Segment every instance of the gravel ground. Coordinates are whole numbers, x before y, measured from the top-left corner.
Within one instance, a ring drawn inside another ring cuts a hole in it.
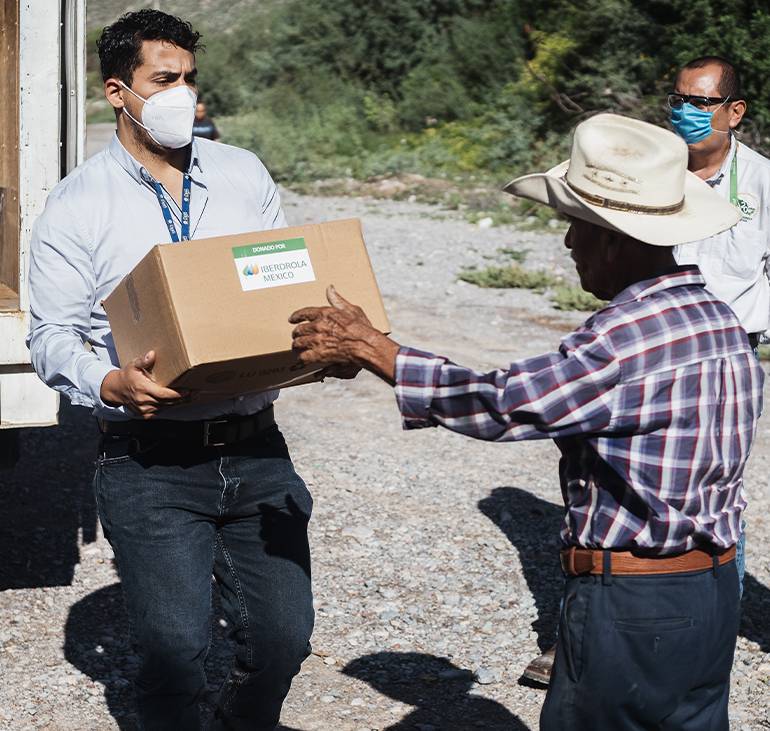
[[[286,727],[306,731],[482,729],[535,729],[544,692],[518,681],[528,661],[553,641],[561,582],[555,551],[560,512],[556,449],[550,442],[498,445],[476,442],[439,430],[403,433],[390,389],[366,373],[353,382],[330,382],[286,390],[275,407],[298,469],[315,495],[311,527],[317,619],[313,653],[293,685],[283,713]],[[25,433],[22,460],[14,471],[0,472],[0,514],[4,519],[0,571],[0,728],[13,730],[101,731],[136,728],[130,681],[135,669],[111,551],[97,529],[89,487],[96,436],[87,412],[65,406],[60,428]],[[526,266],[544,266],[573,277],[559,235],[524,233],[511,228],[479,229],[451,211],[405,202],[305,197],[284,193],[287,213],[292,223],[356,216],[363,218],[368,246],[397,340],[448,354],[468,366],[491,367],[552,348],[584,316],[553,310],[546,297],[529,292],[483,290],[455,281],[460,268],[494,262],[501,247],[530,248]],[[767,489],[769,422],[763,420],[748,471],[748,574],[731,694],[732,729],[770,729],[770,500]],[[229,652],[218,611],[214,622],[217,638],[209,662],[212,689],[223,675]]]

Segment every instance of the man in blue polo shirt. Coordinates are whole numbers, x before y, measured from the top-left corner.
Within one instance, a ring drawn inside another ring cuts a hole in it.
[[[204,664],[210,639],[211,577],[214,573],[237,651],[233,667],[221,691],[212,728],[239,730],[275,729],[291,681],[308,653],[313,620],[307,526],[313,501],[294,469],[271,408],[278,392],[251,394],[204,405],[186,402],[185,395],[153,383],[154,352],[120,365],[101,302],[154,245],[286,226],[276,186],[262,164],[251,152],[191,137],[196,99],[195,54],[200,36],[187,23],[156,10],[129,13],[105,29],[98,43],[105,95],[115,110],[117,131],[108,148],[76,169],[53,190],[34,229],[30,275],[31,328],[28,340],[33,364],[41,378],[76,404],[93,409],[103,433],[95,480],[99,516],[115,554],[141,665],[136,682],[140,716],[147,731],[197,731],[200,726],[198,703],[206,686]]]

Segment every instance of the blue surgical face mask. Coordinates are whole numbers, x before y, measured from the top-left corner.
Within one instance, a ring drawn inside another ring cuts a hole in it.
[[[705,139],[714,132],[729,134],[729,131],[715,130],[711,124],[714,112],[700,109],[689,102],[684,102],[680,108],[671,109],[671,123],[676,133],[683,138],[688,145],[695,144]]]

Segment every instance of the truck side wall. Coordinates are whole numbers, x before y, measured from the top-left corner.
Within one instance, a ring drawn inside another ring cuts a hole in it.
[[[19,307],[19,225],[20,221],[19,200],[19,15],[18,0],[0,0],[0,98],[2,102],[0,106],[0,310],[13,310]]]
[[[62,8],[56,0],[0,0],[0,135],[1,185],[15,184],[15,210],[3,225],[0,246],[0,289],[0,323],[0,429],[56,423],[59,396],[44,385],[31,370],[28,351],[24,342],[29,323],[29,301],[27,288],[29,247],[33,223],[44,207],[47,195],[60,179],[60,147],[63,99],[61,90]],[[84,0],[65,0],[64,8],[74,7],[78,21],[84,17]],[[84,27],[77,22],[70,25],[71,33],[84,35]]]

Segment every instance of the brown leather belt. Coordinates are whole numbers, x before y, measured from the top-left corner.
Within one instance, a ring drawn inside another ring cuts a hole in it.
[[[273,405],[249,416],[230,415],[210,420],[184,421],[156,419],[143,420],[133,419],[126,421],[114,421],[99,419],[99,425],[102,433],[108,436],[188,441],[200,446],[209,447],[217,447],[236,443],[256,436],[275,424]]]
[[[571,576],[584,575],[603,575],[604,553],[609,553],[609,574],[614,575],[649,575],[691,572],[712,569],[715,559],[720,566],[727,563],[735,558],[736,548],[733,546],[720,552],[711,552],[698,549],[675,555],[655,557],[636,555],[629,551],[604,551],[571,547],[560,552],[561,567],[564,573]]]

